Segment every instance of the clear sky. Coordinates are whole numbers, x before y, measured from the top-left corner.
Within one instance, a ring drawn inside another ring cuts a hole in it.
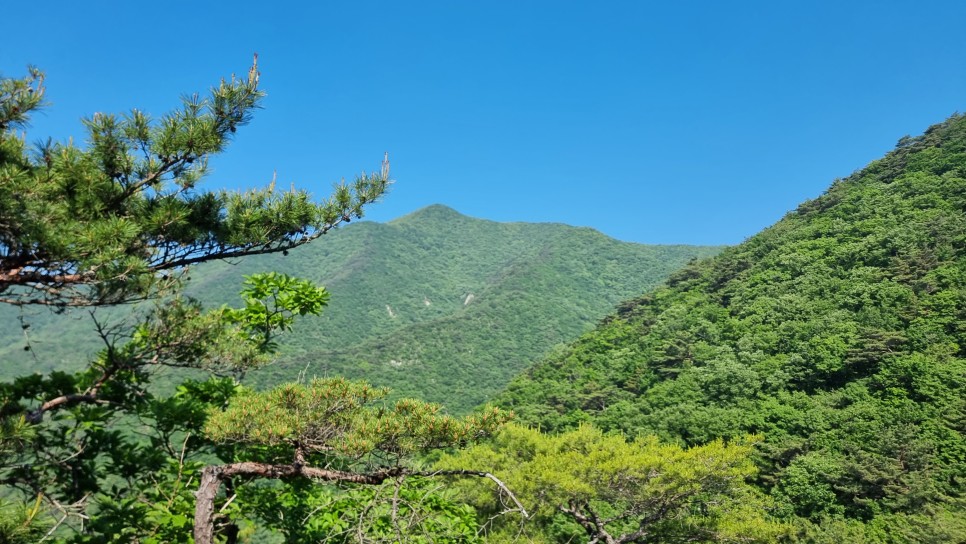
[[[293,182],[323,197],[336,180],[378,167],[383,151],[390,151],[395,186],[385,200],[371,208],[367,218],[385,221],[433,203],[444,203],[468,215],[502,221],[551,221],[593,227],[618,239],[649,243],[733,244],[741,241],[887,151],[905,134],[914,134],[966,107],[966,6],[965,1],[596,1],[447,1],[431,2],[105,2],[10,2],[2,8],[4,37],[0,50],[0,74],[19,77],[28,63],[47,71],[50,107],[31,124],[29,140],[82,135],[79,119],[96,111],[123,112],[136,107],[158,115],[178,105],[180,95],[204,90],[232,72],[246,74],[252,53],[258,51],[265,108],[213,164],[210,185],[241,188],[267,184],[276,169],[281,187]]]

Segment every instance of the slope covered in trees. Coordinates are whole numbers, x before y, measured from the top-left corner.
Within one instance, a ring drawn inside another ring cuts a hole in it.
[[[210,305],[232,303],[244,275],[275,269],[325,285],[331,294],[330,305],[321,317],[296,323],[294,333],[283,339],[278,363],[248,374],[245,382],[265,386],[291,380],[303,372],[310,376],[344,375],[391,387],[397,396],[410,396],[444,403],[450,411],[465,412],[485,401],[547,350],[586,331],[620,301],[652,287],[693,258],[716,254],[718,247],[648,246],[617,241],[590,229],[554,224],[499,223],[466,217],[445,206],[435,205],[388,223],[358,223],[328,234],[325,244],[308,245],[282,254],[255,256],[235,262],[210,263],[192,270],[188,291]],[[100,348],[86,309],[53,316],[45,309],[0,308],[4,324],[1,353],[7,362],[4,372],[10,375],[69,368],[83,345],[92,353]],[[19,319],[22,311],[29,328],[24,336]],[[109,323],[121,317],[117,314],[106,319]],[[31,351],[23,351],[28,339]]]
[[[425,469],[426,455],[468,447],[498,431],[512,415],[493,406],[461,419],[444,414],[439,406],[410,398],[384,403],[388,390],[340,377],[304,379],[255,392],[234,379],[268,363],[278,348],[277,335],[290,332],[298,319],[318,315],[329,302],[329,292],[310,281],[272,271],[248,275],[241,286],[241,300],[207,309],[185,292],[188,266],[208,261],[287,252],[362,214],[363,208],[381,196],[390,182],[387,158],[379,173],[336,186],[332,198],[317,202],[298,190],[210,191],[200,187],[209,156],[220,153],[260,101],[258,68],[253,62],[247,78],[224,80],[206,97],[188,95],[180,108],[155,120],[137,110],[126,116],[98,114],[86,121],[87,145],[48,143],[30,154],[23,129],[44,95],[43,74],[33,69],[23,79],[0,78],[0,281],[0,304],[49,307],[58,315],[74,307],[116,309],[92,313],[93,335],[101,350],[88,357],[64,328],[55,339],[74,360],[74,372],[49,369],[34,349],[32,321],[24,317],[21,330],[37,366],[0,384],[0,542],[15,544],[43,541],[79,543],[127,542],[211,544],[215,542],[479,542],[482,538],[479,516],[440,488],[443,479],[484,478],[525,517],[524,506],[498,477],[469,463],[453,469]],[[746,491],[733,477],[748,473],[747,449],[728,448],[723,463],[710,459],[709,470],[691,471],[688,460],[718,457],[714,447],[680,454],[663,487],[629,496],[635,502],[613,522],[587,523],[586,514],[607,506],[586,492],[571,513],[585,529],[617,543],[658,528],[693,535],[691,517],[700,534],[718,533],[731,510],[712,507]],[[615,455],[641,450],[632,463],[611,469],[604,454],[587,466],[591,474],[618,474],[637,479],[654,465],[646,450],[586,429],[586,447],[609,444]],[[638,508],[680,487],[695,490],[642,518]],[[218,297],[222,282],[197,282],[194,292]],[[186,369],[208,379],[176,382]],[[756,534],[772,526],[768,520],[757,520]],[[476,298],[466,295],[461,306],[467,309]],[[526,440],[550,444],[532,432]],[[122,305],[141,301],[132,314]],[[156,385],[166,377],[171,390]],[[665,511],[681,523],[667,523]],[[538,463],[557,458],[541,454]],[[568,497],[564,489],[553,500]]]
[[[653,433],[664,439],[692,445],[754,432],[765,437],[757,451],[758,485],[775,499],[778,514],[798,523],[798,537],[809,541],[850,542],[949,542],[966,540],[966,165],[966,116],[956,115],[915,138],[904,137],[892,153],[832,185],[824,195],[804,203],[772,227],[714,258],[691,264],[671,277],[666,285],[624,305],[602,325],[515,379],[498,398],[498,404],[516,411],[520,420],[547,430],[564,430],[585,422],[635,435]]]
[[[363,208],[381,196],[390,183],[388,158],[379,173],[336,186],[332,197],[318,203],[299,190],[209,191],[199,187],[209,157],[222,151],[238,128],[245,125],[261,97],[256,57],[246,79],[223,79],[204,99],[196,94],[182,99],[182,107],[155,120],[136,109],[124,116],[97,114],[85,120],[87,146],[49,142],[28,153],[24,128],[45,94],[43,73],[33,69],[22,79],[0,78],[0,304],[98,308],[145,300],[140,321],[121,328],[98,320],[95,335],[104,347],[84,364],[82,372],[35,373],[0,383],[0,543],[34,542],[238,542],[242,524],[260,516],[278,517],[285,508],[278,495],[237,500],[257,480],[345,482],[373,486],[415,474],[410,457],[433,449],[459,447],[487,436],[508,418],[496,408],[462,420],[439,414],[439,407],[414,400],[372,406],[386,391],[339,377],[285,385],[264,393],[247,392],[230,378],[217,379],[211,374],[238,374],[267,363],[276,348],[275,336],[289,330],[297,317],[319,314],[330,298],[323,287],[276,272],[250,275],[241,290],[242,307],[221,306],[207,311],[183,292],[183,270],[192,263],[285,251],[297,247],[362,214]],[[210,378],[207,382],[185,381],[172,396],[155,396],[151,383],[164,369],[191,369]],[[239,504],[254,510],[241,514]]]

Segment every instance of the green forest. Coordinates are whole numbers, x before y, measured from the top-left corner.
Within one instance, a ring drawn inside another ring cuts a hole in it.
[[[603,325],[519,376],[495,402],[516,412],[519,421],[553,433],[591,423],[604,430],[657,437],[680,445],[698,445],[750,433],[763,437],[753,456],[759,471],[753,483],[774,501],[774,512],[796,524],[796,537],[809,542],[957,542],[966,539],[963,496],[966,467],[966,258],[966,117],[957,114],[915,138],[904,138],[892,153],[834,184],[820,197],[803,203],[775,225],[714,258],[689,265],[669,278],[667,285],[625,303]]]
[[[222,79],[207,96],[187,95],[180,107],[156,119],[138,110],[86,118],[84,145],[46,141],[30,147],[22,130],[46,104],[43,72],[0,80],[0,302],[4,303],[0,400],[0,543],[479,542],[601,543],[688,542],[966,542],[966,118],[955,114],[802,204],[772,226],[735,247],[642,246],[617,242],[587,228],[483,222],[438,205],[386,224],[354,223],[374,201],[391,197],[390,158],[320,200],[299,189],[213,190],[203,188],[209,157],[228,150],[264,99],[256,60],[245,76]]]
[[[467,413],[490,398],[549,349],[588,331],[620,302],[654,287],[690,260],[718,253],[715,247],[641,245],[616,241],[590,229],[554,224],[499,223],[470,218],[437,204],[386,224],[370,222],[353,223],[326,235],[324,243],[304,245],[282,254],[257,255],[229,262],[215,261],[192,268],[185,290],[208,306],[232,303],[245,276],[274,269],[324,285],[332,293],[325,311],[319,317],[294,323],[292,332],[279,340],[279,350],[272,364],[247,373],[244,383],[263,388],[289,381],[301,373],[307,376],[345,376],[392,388],[392,398],[413,397],[443,404],[450,413]],[[69,308],[57,316],[44,307],[17,307],[0,305],[0,319],[12,325],[0,330],[0,354],[5,360],[0,379],[40,370],[77,371],[84,365],[79,350],[93,357],[100,348],[88,308]],[[115,308],[96,308],[95,317],[118,327],[137,319],[139,312]]]

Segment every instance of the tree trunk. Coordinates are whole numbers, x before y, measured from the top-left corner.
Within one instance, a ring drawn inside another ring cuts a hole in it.
[[[381,484],[388,478],[405,474],[403,467],[395,467],[381,471],[365,474],[323,469],[298,465],[276,465],[254,462],[241,462],[225,465],[210,465],[203,469],[199,488],[196,494],[196,507],[194,523],[194,536],[195,544],[214,544],[214,528],[215,500],[224,479],[239,475],[273,479],[306,478],[329,481],[339,481],[371,485]]]
[[[197,499],[194,526],[194,539],[196,544],[212,544],[214,539],[213,517],[214,513],[214,502],[221,485],[219,466],[208,466],[203,469],[199,488],[196,494]]]

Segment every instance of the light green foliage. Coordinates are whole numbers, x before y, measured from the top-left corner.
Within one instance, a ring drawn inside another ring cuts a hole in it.
[[[345,486],[340,489],[304,481],[289,481],[273,486],[249,486],[241,491],[240,500],[269,527],[281,533],[288,544],[325,542],[332,543],[397,543],[401,542],[455,544],[468,544],[482,542],[474,509],[460,502],[438,479],[411,477],[404,480],[393,480],[379,486]]]
[[[559,432],[586,422],[632,434],[655,434],[665,440],[694,445],[753,432],[765,437],[756,454],[759,488],[772,495],[780,511],[800,525],[803,541],[823,540],[817,534],[860,534],[869,542],[924,541],[961,541],[966,535],[949,517],[966,515],[962,503],[966,485],[966,245],[966,117],[958,115],[905,142],[884,158],[833,185],[823,196],[804,203],[772,227],[712,259],[692,264],[672,276],[667,285],[623,305],[613,318],[515,380],[498,399],[499,405],[514,409],[521,421]],[[880,527],[907,525],[899,539]],[[937,532],[909,528],[933,524]]]
[[[42,497],[39,496],[33,504],[21,503],[12,503],[0,498],[0,541],[4,544],[32,544],[41,540],[48,533],[50,524],[46,519],[41,517],[43,513]]]
[[[29,441],[33,436],[33,427],[28,424],[25,417],[9,417],[0,420],[0,453],[6,454],[24,447],[25,442]]]
[[[245,306],[240,308],[223,307],[205,311],[197,300],[181,296],[160,300],[144,320],[134,329],[129,342],[122,344],[106,337],[101,339],[109,343],[109,349],[103,350],[95,366],[92,380],[99,373],[118,369],[143,371],[160,366],[202,369],[210,371],[241,372],[255,368],[268,361],[275,346],[273,337],[290,329],[295,315],[318,315],[322,311],[328,296],[324,289],[306,281],[273,272],[249,276],[241,293]]]
[[[26,544],[36,542],[48,531],[48,520],[43,509],[42,498],[40,494],[32,504],[24,501],[10,501],[8,497],[0,496],[0,543],[9,544]],[[33,430],[24,417],[0,418],[0,458],[10,456],[26,446],[35,435]]]
[[[374,388],[367,384],[351,382],[343,378],[314,379],[310,384],[286,384],[265,392],[247,391],[233,399],[231,403],[222,410],[218,409],[209,414],[205,431],[210,438],[217,441],[230,441],[273,446],[282,443],[293,445],[302,444],[328,449],[352,428],[354,418],[364,406],[385,395],[387,391]]]
[[[296,316],[319,315],[328,302],[329,295],[325,288],[316,285],[310,281],[296,278],[275,272],[246,276],[241,296],[245,302],[245,307],[241,309],[223,309],[223,318],[230,323],[238,324],[260,337],[260,344],[264,350],[273,350],[278,347],[270,341],[274,331],[287,331],[291,329]]]
[[[440,406],[412,399],[399,400],[392,407],[372,406],[373,402],[386,396],[388,390],[341,378],[313,379],[309,384],[286,384],[265,392],[248,391],[233,398],[224,410],[213,410],[208,417],[205,432],[212,440],[270,446],[284,444],[310,452],[325,452],[356,456],[377,452],[381,455],[392,455],[396,459],[432,449],[461,446],[489,435],[507,421],[510,415],[493,407],[460,419],[439,413]]]
[[[266,392],[243,391],[222,407],[210,407],[203,433],[215,443],[229,444],[233,449],[232,463],[210,468],[241,497],[233,503],[238,512],[216,515],[222,525],[237,527],[246,521],[280,530],[289,542],[305,542],[318,538],[340,542],[430,542],[476,542],[476,524],[471,510],[445,497],[418,476],[430,476],[416,468],[414,458],[436,449],[463,447],[492,435],[511,416],[494,408],[459,419],[439,413],[440,406],[405,398],[388,407],[378,402],[388,391],[342,378],[316,379],[307,384],[284,384]],[[335,488],[331,485],[373,485],[373,490]],[[283,481],[250,483],[238,477],[278,479]],[[214,479],[203,475],[201,488]],[[206,496],[216,499],[214,490]]]
[[[718,441],[688,449],[660,442],[653,436],[631,441],[619,434],[605,434],[588,424],[560,435],[544,435],[535,430],[510,425],[492,441],[440,461],[439,468],[480,467],[495,473],[516,493],[535,520],[520,528],[518,518],[504,515],[492,529],[504,539],[521,530],[532,533],[534,538],[553,540],[585,538],[595,542],[620,542],[689,540],[727,542],[771,542],[786,530],[766,517],[765,508],[768,503],[744,482],[756,472],[749,456],[753,442],[728,444]],[[484,516],[493,515],[493,499],[477,492],[470,498]]]

